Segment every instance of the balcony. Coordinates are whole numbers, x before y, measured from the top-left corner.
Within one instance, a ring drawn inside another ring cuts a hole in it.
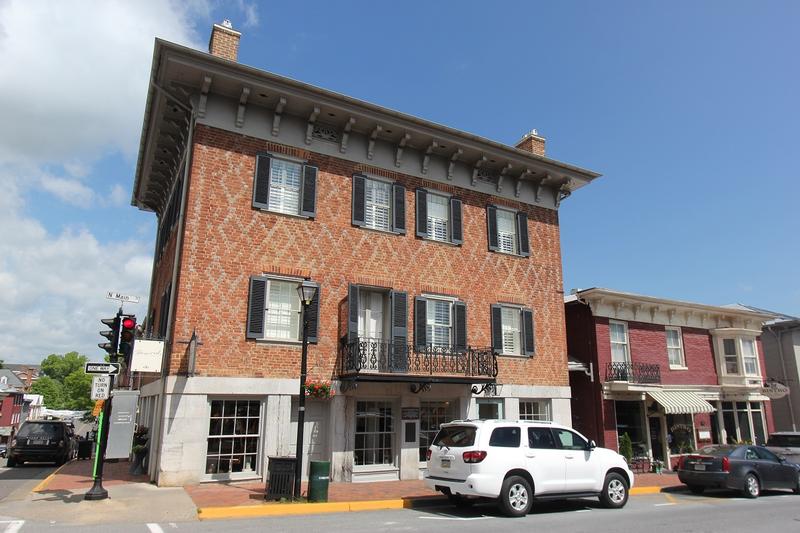
[[[394,343],[388,340],[365,338],[360,338],[356,341],[342,344],[340,376],[344,379],[368,381],[404,381],[438,383],[489,383],[494,381],[498,371],[496,356],[490,348],[475,348],[457,349],[452,346],[428,346],[421,348],[405,343]]]
[[[627,362],[611,362],[607,364],[606,371],[605,381],[610,382],[623,382],[639,384],[661,384],[660,365],[656,364],[635,363]]]

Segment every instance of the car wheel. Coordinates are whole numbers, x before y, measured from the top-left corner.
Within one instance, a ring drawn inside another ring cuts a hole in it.
[[[499,505],[502,512],[508,516],[515,517],[521,517],[527,515],[532,506],[533,494],[532,489],[527,480],[519,476],[509,476],[503,483],[499,500]]]
[[[608,508],[621,508],[626,504],[629,496],[627,481],[620,474],[612,472],[606,476],[603,489],[600,498],[601,503]]]
[[[689,485],[689,490],[694,494],[700,495],[704,492],[705,488],[704,486],[693,485]]]
[[[7,467],[13,467],[17,466],[17,461],[13,458],[9,457],[7,461]]]
[[[754,474],[750,473],[745,476],[744,482],[744,487],[743,492],[745,497],[752,498],[757,498],[760,494],[760,483],[757,477]]]
[[[476,498],[467,498],[460,495],[450,494],[447,496],[450,503],[459,508],[468,508],[473,506],[476,502]]]
[[[798,473],[797,476],[795,487],[794,486],[793,492],[796,494],[800,494],[800,473]]]

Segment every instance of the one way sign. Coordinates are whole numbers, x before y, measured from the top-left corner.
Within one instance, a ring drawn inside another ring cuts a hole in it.
[[[90,374],[118,375],[120,371],[120,363],[92,362],[86,362],[85,365],[85,373]]]

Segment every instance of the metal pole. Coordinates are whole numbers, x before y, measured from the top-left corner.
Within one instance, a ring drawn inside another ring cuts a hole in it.
[[[110,426],[111,410],[111,391],[113,387],[115,379],[111,374],[109,388],[109,398],[104,402],[103,409],[99,417],[96,452],[93,475],[94,481],[93,485],[85,495],[84,500],[100,500],[108,498],[108,492],[102,485],[104,458],[106,451]]]
[[[299,395],[298,406],[297,429],[296,458],[294,488],[294,499],[299,500],[301,496],[301,482],[303,459],[304,419],[305,409],[305,389],[307,368],[308,326],[307,314],[308,304],[303,300],[302,308],[303,331]]]

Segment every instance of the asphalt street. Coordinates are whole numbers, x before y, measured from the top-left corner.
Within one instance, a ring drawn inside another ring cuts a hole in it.
[[[6,465],[6,458],[0,459],[0,502],[10,497],[23,497],[29,493],[37,484],[55,470],[57,467],[51,464],[27,464],[20,467],[8,468]]]
[[[458,529],[459,533],[484,532],[488,529],[499,531],[541,531],[570,533],[629,532],[645,531],[649,533],[702,532],[748,532],[766,530],[777,532],[800,532],[800,496],[785,492],[768,493],[755,500],[747,500],[727,492],[713,492],[702,496],[679,493],[632,497],[626,507],[620,510],[605,510],[593,499],[537,504],[534,511],[525,518],[513,519],[500,516],[493,505],[480,505],[464,511],[449,507],[440,507],[417,510],[405,510],[313,515],[278,518],[167,523],[113,524],[113,532],[163,533],[226,532],[264,532],[346,531],[353,533],[382,531],[395,532],[437,531]],[[53,523],[39,523],[5,519],[0,521],[0,532],[15,533],[55,532],[59,531],[96,533],[110,531],[109,526],[63,526]]]

